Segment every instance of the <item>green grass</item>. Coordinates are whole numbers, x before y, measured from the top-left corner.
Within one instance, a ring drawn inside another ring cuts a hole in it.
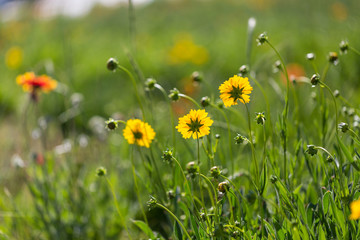
[[[228,1],[158,1],[135,9],[136,23],[135,38],[131,43],[127,8],[106,9],[97,7],[87,17],[76,19],[57,18],[47,21],[39,20],[26,11],[18,21],[0,24],[0,51],[2,57],[12,45],[23,48],[24,60],[17,69],[7,69],[4,57],[0,58],[1,85],[0,92],[0,159],[0,239],[153,239],[160,238],[186,239],[188,235],[195,239],[358,239],[360,233],[358,220],[350,220],[350,203],[359,198],[359,148],[358,89],[360,56],[350,50],[345,56],[339,52],[339,41],[346,39],[351,47],[359,50],[359,15],[356,1],[350,1],[339,6],[337,1],[320,1],[313,3],[294,1],[255,1],[251,3]],[[179,117],[198,107],[183,96],[173,104],[166,95],[175,87],[199,104],[202,96],[209,96],[211,105],[204,107],[214,121],[209,134],[198,141],[184,138],[176,131],[174,145],[172,116],[177,126]],[[242,104],[225,109],[218,105],[220,84],[237,73],[243,63],[251,66],[250,83],[254,87],[248,109]],[[122,135],[123,124],[119,123],[118,129],[109,132],[105,128],[105,122],[110,116],[125,121],[132,118],[144,119],[145,113],[145,119],[157,133],[150,149],[128,144]],[[15,77],[27,71],[50,75],[59,82],[58,89],[48,94],[41,94],[39,102],[27,104],[29,97],[15,82]],[[177,64],[169,63],[169,52],[183,34],[190,35],[194,44],[205,48],[209,56],[208,62],[198,65],[189,61]],[[256,37],[264,31],[287,65],[293,63],[303,71],[306,83],[289,84],[289,112],[284,114],[287,93],[284,72],[273,73],[273,64],[279,58],[268,43],[256,47]],[[339,65],[330,64],[326,75],[316,87],[309,85],[310,77],[316,72],[305,56],[312,51],[316,56],[315,63],[321,78],[328,63],[328,53],[336,51],[339,55]],[[116,57],[120,65],[133,74],[139,95],[139,100],[130,77],[120,69],[114,72],[106,70],[106,62],[111,57]],[[247,20],[254,16],[257,22],[252,39],[251,61],[247,62]],[[159,85],[151,91],[145,91],[144,79],[154,77]],[[193,87],[190,76],[195,71],[201,72],[204,80]],[[16,167],[11,163],[15,153],[24,160],[25,167]],[[265,112],[266,121],[263,127],[254,120],[257,112]],[[100,165],[107,169],[106,178],[96,177],[96,170]],[[246,144],[234,144],[238,133],[251,141]],[[343,121],[352,129],[344,133],[336,128]],[[187,163],[201,161],[199,169],[192,172]],[[218,177],[210,173],[210,169],[215,165],[222,171]],[[46,119],[47,126],[39,130],[38,117]],[[72,147],[66,152],[59,155],[59,145]],[[342,7],[346,7],[346,16],[333,14]],[[335,98],[337,109],[331,94],[336,88],[341,94]],[[172,154],[164,162],[164,152],[169,148]],[[40,137],[30,137],[36,131],[41,133]],[[44,164],[39,164],[39,156],[43,156]],[[252,146],[248,118],[251,122]],[[145,108],[142,113],[138,99]],[[165,97],[159,86],[166,90]]]

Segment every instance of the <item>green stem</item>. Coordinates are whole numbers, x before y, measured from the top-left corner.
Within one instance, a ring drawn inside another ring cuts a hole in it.
[[[338,135],[338,113],[336,99],[331,90],[324,82],[320,81],[319,83],[325,87],[328,91],[332,97],[333,101],[334,101],[335,111],[336,123],[335,121],[336,128],[336,132]]]
[[[283,141],[283,152],[284,170],[284,180],[288,182],[287,173],[287,120],[289,105],[289,98],[290,90],[289,92],[290,82],[286,66],[281,56],[274,46],[268,41],[266,41],[268,45],[272,48],[278,57],[282,65],[285,75],[287,83],[286,86],[285,106],[284,109],[282,123],[282,127],[283,135],[282,133]]]
[[[171,119],[171,122],[172,135],[173,147],[175,153],[176,151],[176,140],[175,129],[174,116],[173,114],[171,102],[166,92],[162,87],[161,85],[157,84],[155,84],[155,88],[159,89],[162,93],[167,101],[169,106],[169,110]]]
[[[359,51],[356,49],[350,46],[349,45],[349,49],[355,53],[360,56],[360,51]]]
[[[191,238],[189,234],[184,226],[178,218],[167,208],[161,204],[160,203],[156,203],[157,206],[163,209],[169,213],[179,224],[182,228],[184,232],[187,237],[187,238],[191,240]]]
[[[208,184],[212,189],[214,193],[214,200],[212,200],[213,206],[214,208],[215,218],[217,222],[218,223],[219,223],[219,219],[217,206],[216,202],[217,204],[217,198],[218,198],[216,189],[215,188],[209,179],[204,175],[200,173],[199,174]]]
[[[134,7],[132,1],[133,0],[128,0],[129,9],[128,7],[129,13],[129,29],[130,41],[130,45],[132,48],[133,52],[137,51],[136,50],[136,46],[135,29],[135,16]]]
[[[252,136],[251,125],[250,113],[248,107],[246,103],[244,103],[244,104],[246,108],[248,118],[249,136],[252,153],[252,156],[254,161],[255,167],[255,181],[258,189],[260,187],[259,182],[259,171],[258,164],[255,151],[253,140]],[[245,102],[244,99],[243,101]]]
[[[131,154],[130,159],[131,157],[132,171],[134,180],[135,188],[138,200],[142,214],[147,225],[148,225],[148,221],[143,207],[141,201],[139,189],[137,182],[137,178],[136,176],[134,160],[133,153],[133,149],[132,147]]]
[[[233,154],[232,147],[232,139],[231,134],[230,123],[228,118],[223,110],[216,105],[211,103],[209,104],[213,107],[214,107],[221,113],[225,120],[227,124],[228,134],[228,141],[230,156],[232,172],[231,172],[233,176],[235,170]]]
[[[127,226],[126,221],[125,221],[123,216],[118,205],[118,201],[112,184],[109,179],[105,176],[105,178],[109,186],[112,193],[115,205],[120,218],[121,223],[123,224],[127,233],[129,238],[132,239]]]
[[[135,94],[137,99],[143,116],[143,120],[146,121],[145,118],[145,113],[141,100],[140,96],[138,92],[136,81],[134,77],[131,73],[130,71],[129,71],[125,68],[120,65],[116,66],[121,70],[125,72],[128,75],[132,82],[133,86],[135,90]]]
[[[199,108],[201,108],[201,106],[192,98],[191,97],[181,93],[179,93],[179,96],[185,98],[189,100],[193,103]]]

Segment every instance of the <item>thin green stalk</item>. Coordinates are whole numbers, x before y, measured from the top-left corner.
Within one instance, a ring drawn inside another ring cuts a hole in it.
[[[176,142],[175,127],[174,116],[173,114],[171,102],[166,92],[162,87],[161,85],[157,84],[154,85],[154,86],[161,91],[165,98],[168,103],[169,107],[169,111],[171,119],[172,138],[173,144],[174,152],[176,152]]]
[[[360,140],[360,138],[356,132],[350,128],[349,129],[349,130],[351,133],[352,134],[359,140]]]
[[[112,184],[110,180],[105,176],[105,178],[109,186],[112,193],[115,205],[120,218],[121,223],[123,224],[127,233],[129,238],[132,239],[127,226],[126,221],[125,221],[123,216],[118,205],[118,201]]]
[[[133,84],[133,86],[135,90],[135,94],[137,99],[143,116],[143,120],[146,121],[144,108],[143,107],[140,96],[138,92],[136,81],[134,77],[130,71],[129,71],[125,68],[120,65],[117,65],[118,68],[126,73],[130,78]]]
[[[360,51],[359,51],[356,49],[350,46],[349,45],[349,49],[355,53],[360,56]]]
[[[137,179],[135,169],[134,159],[133,152],[133,148],[132,148],[130,156],[131,160],[132,167],[132,171],[134,180],[135,188],[137,196],[141,211],[142,211],[142,214],[144,218],[146,224],[148,225],[148,221],[143,207],[141,203],[141,201],[139,189],[137,182]]]
[[[201,106],[192,98],[191,97],[181,93],[179,93],[179,96],[185,98],[189,100],[193,103],[199,108],[201,108]]]
[[[289,106],[289,98],[290,92],[289,90],[290,82],[287,70],[284,62],[281,56],[274,46],[267,40],[267,44],[272,48],[278,57],[280,61],[284,71],[287,83],[286,86],[285,106],[284,109],[282,116],[283,117],[282,122],[282,127],[283,135],[282,133],[283,143],[283,151],[284,171],[284,180],[288,182],[287,173],[287,121]]]
[[[336,125],[335,123],[336,127],[336,132],[338,135],[338,113],[336,99],[331,90],[324,82],[320,81],[319,83],[325,87],[328,91],[332,97],[333,101],[334,101],[335,111]]]
[[[214,200],[212,200],[212,201],[214,208],[215,218],[217,222],[218,223],[219,223],[219,219],[217,205],[217,201],[218,197],[217,192],[214,186],[208,178],[204,175],[200,173],[199,174],[204,180],[205,178],[205,180],[212,189],[214,193]]]
[[[179,224],[182,228],[184,232],[187,237],[187,238],[191,240],[191,238],[189,234],[184,226],[178,218],[167,208],[161,204],[160,203],[156,203],[157,206],[163,209],[169,213]]]
[[[160,172],[158,168],[157,164],[154,157],[151,145],[150,146],[150,154],[152,162],[155,167],[155,170],[157,174],[159,182],[160,182],[161,187],[163,191],[164,196],[166,199],[166,190],[161,178]]]
[[[260,187],[259,182],[259,169],[257,160],[255,150],[252,136],[251,125],[250,113],[248,107],[246,103],[244,103],[244,104],[246,108],[248,118],[249,136],[252,153],[252,156],[254,161],[255,167],[255,181],[258,189]],[[243,101],[245,102],[244,99]]]
[[[235,168],[233,155],[232,146],[232,139],[231,134],[230,123],[228,118],[222,109],[220,108],[216,105],[212,103],[209,104],[213,107],[214,107],[221,113],[225,120],[227,125],[228,133],[228,143],[230,155],[231,165],[232,170],[231,171],[232,175],[234,174]]]

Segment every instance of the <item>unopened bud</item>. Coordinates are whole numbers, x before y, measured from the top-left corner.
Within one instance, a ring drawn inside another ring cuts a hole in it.
[[[307,53],[306,57],[307,59],[307,60],[311,61],[315,59],[315,54],[313,53]]]
[[[210,103],[210,98],[208,96],[204,96],[201,100],[201,104],[204,108],[208,106]]]
[[[222,193],[224,193],[228,191],[229,189],[229,183],[227,182],[220,182],[218,185],[218,191]]]
[[[118,61],[114,58],[110,58],[107,62],[107,66],[108,70],[113,71],[115,71],[117,69],[118,65]]]
[[[180,94],[179,90],[175,88],[172,90],[170,90],[169,98],[173,101],[178,101],[180,98],[179,94]]]
[[[313,76],[311,78],[311,84],[314,86],[318,84],[320,80],[320,75],[318,74],[313,74]]]
[[[261,45],[263,45],[266,41],[267,43],[268,37],[266,32],[262,32],[264,33],[261,33],[258,37],[256,41],[258,42],[258,46]]]
[[[329,62],[335,65],[339,64],[338,63],[338,54],[335,52],[330,52],[328,56],[328,58]]]

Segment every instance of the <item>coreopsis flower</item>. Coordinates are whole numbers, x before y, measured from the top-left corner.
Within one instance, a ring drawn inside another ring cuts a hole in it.
[[[209,119],[211,118],[206,116],[209,114],[204,110],[190,110],[190,113],[180,118],[179,119],[179,123],[176,127],[177,130],[182,134],[183,138],[187,139],[188,138],[193,137],[193,139],[196,139],[209,134],[210,132],[210,127],[213,123],[213,120]]]
[[[249,102],[250,101],[250,97],[249,95],[253,89],[248,80],[248,78],[245,78],[235,75],[234,76],[229,78],[230,79],[226,81],[222,84],[221,84],[219,88],[220,92],[220,97],[224,103],[225,107],[227,107],[238,104],[237,101],[238,100],[244,104]]]
[[[57,85],[57,81],[54,80],[48,76],[45,75],[37,76],[32,72],[28,72],[26,73],[18,76],[16,79],[17,84],[22,86],[24,91],[31,92],[37,91],[39,90],[45,92],[49,92],[55,89]]]
[[[139,119],[129,119],[126,123],[126,127],[124,128],[123,133],[124,138],[128,141],[129,144],[134,144],[148,148],[149,148],[152,141],[155,137],[156,134],[153,129],[148,123],[144,122]]]
[[[355,201],[354,201],[350,203],[351,216],[350,214],[349,218],[351,220],[356,220],[360,218],[360,199]]]

